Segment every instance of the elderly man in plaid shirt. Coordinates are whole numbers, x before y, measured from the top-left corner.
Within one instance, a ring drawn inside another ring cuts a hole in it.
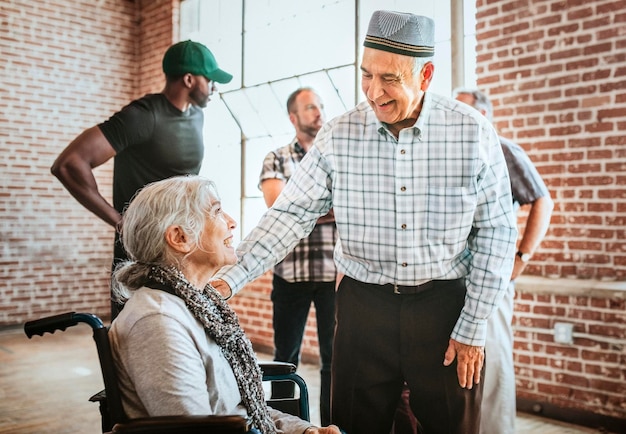
[[[367,100],[323,126],[309,151],[279,197],[238,248],[239,262],[218,272],[213,283],[227,297],[280,261],[314,226],[318,218],[333,208],[339,237],[334,256],[341,278],[336,295],[337,319],[332,368],[331,421],[349,434],[388,434],[404,383],[410,390],[410,406],[425,433],[477,434],[479,429],[486,322],[507,290],[513,266],[517,233],[508,172],[497,134],[487,119],[468,105],[427,91],[434,74],[434,23],[430,18],[406,13],[376,11],[370,20],[361,64],[363,92]]]

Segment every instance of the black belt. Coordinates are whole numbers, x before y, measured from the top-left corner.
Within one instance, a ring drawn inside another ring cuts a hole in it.
[[[345,275],[343,279],[348,279],[354,281],[356,286],[362,285],[392,294],[401,295],[412,295],[421,293],[434,288],[438,285],[446,285],[452,284],[465,278],[449,280],[432,280],[419,285],[409,286],[391,284],[386,284],[382,285],[358,281]]]
[[[399,295],[409,295],[418,294],[434,287],[440,281],[432,280],[419,285],[411,286],[407,286],[392,284],[378,285],[374,285],[380,288],[386,292],[388,292]]]

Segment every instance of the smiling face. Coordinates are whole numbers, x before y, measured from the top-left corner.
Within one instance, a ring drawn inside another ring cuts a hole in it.
[[[215,196],[211,196],[208,206],[201,206],[201,210],[197,208],[192,212],[201,212],[203,220],[195,219],[195,223],[188,221],[194,226],[188,226],[186,230],[178,225],[173,225],[168,228],[169,239],[174,241],[169,244],[174,249],[183,257],[180,263],[181,270],[188,280],[198,288],[203,288],[220,268],[237,262],[237,258],[233,243],[233,231],[236,227],[236,223],[233,218],[222,210],[220,200]]]
[[[423,95],[430,83],[434,70],[433,64],[429,61],[416,76],[414,72],[415,58],[366,47],[363,53],[363,58],[361,66],[362,74],[362,90],[375,114],[380,121],[388,125],[390,130],[396,137],[401,129],[414,125],[420,113]]]
[[[233,264],[237,262],[237,258],[233,244],[233,235],[232,231],[236,228],[236,224],[234,220],[230,215],[223,211],[219,200],[212,200],[211,207],[206,216],[204,227],[201,233],[197,245],[187,257],[190,267],[198,270],[202,270],[209,274],[213,274],[223,266]]]

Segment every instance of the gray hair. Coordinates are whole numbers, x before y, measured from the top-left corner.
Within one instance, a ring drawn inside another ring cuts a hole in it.
[[[207,216],[216,217],[219,206],[219,199],[215,185],[212,181],[198,176],[178,176],[149,184],[136,193],[123,214],[121,237],[124,247],[131,260],[119,264],[113,273],[112,284],[114,297],[119,303],[129,298],[130,292],[143,286],[146,282],[146,276],[152,265],[171,266],[179,267],[184,259],[172,253],[165,239],[166,230],[173,225],[179,226],[192,243],[197,245],[205,228]]]
[[[490,100],[486,94],[477,89],[473,88],[456,88],[453,92],[453,98],[455,98],[460,94],[467,94],[472,96],[474,101],[473,107],[478,110],[485,110],[485,115],[490,122],[492,121],[493,117],[493,106]]]
[[[414,57],[413,74],[414,77],[418,77],[421,72],[423,68],[428,62],[432,62],[433,57]]]

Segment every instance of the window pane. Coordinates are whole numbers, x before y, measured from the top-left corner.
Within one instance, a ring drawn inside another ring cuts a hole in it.
[[[296,2],[289,0],[269,0],[261,2],[247,2],[245,11],[244,80],[245,86],[252,86],[256,84],[354,62],[354,0],[310,0],[306,2]]]
[[[355,91],[356,81],[356,68],[352,65],[350,66],[331,70],[328,72],[334,86],[343,105],[348,109],[353,107],[357,102]]]
[[[183,0],[181,4],[181,39],[193,39],[205,43],[215,55],[221,67],[235,76],[230,84],[218,86],[223,100],[213,100],[205,110],[205,159],[201,173],[217,181],[226,211],[242,216],[239,231],[243,236],[255,225],[266,208],[257,184],[263,159],[268,152],[291,141],[295,133],[286,113],[286,101],[290,93],[300,87],[310,86],[320,94],[324,103],[327,121],[364,100],[360,85],[359,67],[363,42],[372,12],[381,9],[411,12],[432,17],[435,21],[435,76],[429,90],[447,96],[451,91],[451,34],[453,30],[450,23],[450,1],[434,2],[427,0],[312,0],[305,2],[287,0],[245,1],[245,12],[243,0]],[[465,73],[467,85],[475,82],[475,29],[468,24],[475,21],[475,5],[473,0],[452,0],[463,2],[465,9]],[[357,16],[358,30],[354,25]]]
[[[280,102],[281,106],[282,114],[289,124],[289,127],[293,130],[292,124],[288,121],[288,115],[286,105],[287,100],[290,94],[297,89],[303,85],[299,77],[291,77],[289,78],[271,82],[270,85],[273,91],[277,98]]]
[[[320,72],[300,77],[301,86],[313,88],[320,96],[323,102],[326,119],[327,121],[345,112],[349,108],[353,107],[350,105],[345,105],[344,102],[334,84],[329,73],[325,72]],[[355,71],[352,66],[348,68],[352,71]]]
[[[255,106],[249,98],[245,88],[238,90],[222,94],[223,99],[231,113],[241,128],[246,138],[251,138],[268,135],[269,133],[260,116]]]
[[[292,126],[288,119],[283,103],[279,98],[282,98],[275,91],[271,83],[232,91],[223,94],[222,97],[231,111],[233,116],[241,127],[245,137],[249,139],[271,135],[283,134],[292,130]]]
[[[243,201],[243,208],[242,212],[243,216],[239,228],[243,238],[258,224],[261,217],[267,209],[263,198],[257,197],[252,198],[245,198]]]
[[[205,121],[204,126],[204,143],[205,147],[204,158],[201,166],[200,175],[209,178],[216,183],[223,205],[223,209],[236,219],[240,221],[240,214],[241,206],[240,202],[241,188],[240,182],[241,174],[241,134],[238,126],[223,102],[214,96],[204,110]]]
[[[233,75],[231,83],[218,85],[220,92],[240,87],[241,81],[242,9],[242,1],[224,0],[200,1],[196,0],[186,0],[181,3],[181,21],[180,34],[181,40],[190,39],[204,43],[214,55],[220,68]]]

